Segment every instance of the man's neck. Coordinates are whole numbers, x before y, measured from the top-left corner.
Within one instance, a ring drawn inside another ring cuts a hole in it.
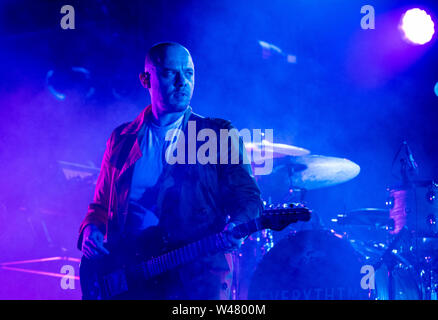
[[[156,125],[161,126],[166,126],[176,121],[177,120],[186,112],[187,108],[181,111],[169,112],[163,112],[152,106],[153,121]]]

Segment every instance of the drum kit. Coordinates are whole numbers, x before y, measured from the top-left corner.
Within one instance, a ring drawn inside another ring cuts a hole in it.
[[[334,216],[329,223],[323,224],[315,211],[310,222],[292,225],[287,231],[277,232],[265,230],[248,237],[234,257],[236,281],[233,290],[233,299],[301,300],[305,299],[374,300],[436,300],[438,292],[438,228],[436,224],[438,213],[438,185],[435,181],[403,179],[401,186],[387,187],[387,200],[383,208],[361,208]],[[360,171],[360,167],[349,159],[312,155],[308,150],[290,145],[269,143],[274,161],[272,173],[264,176],[255,176],[266,206],[272,206],[272,198],[279,198],[287,202],[298,202],[306,204],[306,191],[344,183],[356,177]],[[252,166],[266,143],[245,145],[248,155],[252,154]]]

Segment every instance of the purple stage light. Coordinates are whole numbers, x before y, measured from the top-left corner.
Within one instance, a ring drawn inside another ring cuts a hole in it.
[[[431,17],[427,12],[423,10],[418,8],[414,8],[409,10],[403,15],[401,25],[401,29],[404,33],[405,39],[412,43],[422,45],[430,41],[434,34],[434,23]]]

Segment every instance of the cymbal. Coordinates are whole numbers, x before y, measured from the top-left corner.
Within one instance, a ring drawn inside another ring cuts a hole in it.
[[[249,155],[252,151],[252,162],[258,162],[258,160],[266,159],[268,157],[267,152],[271,153],[271,156],[268,158],[279,158],[287,156],[300,156],[307,155],[311,152],[309,150],[295,146],[285,144],[275,143],[269,142],[268,140],[264,140],[259,143],[245,143],[245,148]],[[265,155],[262,159],[261,154],[263,152],[265,152]]]
[[[336,185],[350,180],[356,177],[360,171],[359,165],[347,159],[343,158],[330,157],[319,155],[306,155],[301,157],[289,158],[289,163],[279,165],[274,167],[273,173],[283,175],[288,181],[289,187],[296,187],[311,190]]]

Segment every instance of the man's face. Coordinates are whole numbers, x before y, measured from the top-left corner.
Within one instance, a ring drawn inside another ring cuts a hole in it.
[[[173,46],[164,49],[158,60],[151,66],[147,66],[145,71],[149,73],[149,90],[151,97],[152,103],[166,112],[176,112],[184,110],[189,104],[194,90],[194,66],[190,55],[185,49],[177,46]]]

